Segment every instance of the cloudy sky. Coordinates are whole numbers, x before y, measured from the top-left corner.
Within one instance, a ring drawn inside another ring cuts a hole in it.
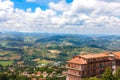
[[[12,31],[25,32],[29,32],[54,33],[63,33],[82,34],[111,34],[120,35],[120,0],[0,0],[0,31]]]

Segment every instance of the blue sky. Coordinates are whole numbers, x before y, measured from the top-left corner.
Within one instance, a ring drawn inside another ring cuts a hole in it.
[[[12,0],[10,1],[14,2],[14,6],[15,8],[19,8],[24,10],[28,10],[26,9],[31,8],[33,12],[34,11],[35,11],[36,8],[39,7],[43,10],[45,10],[49,8],[48,4],[50,3],[48,2],[53,2],[57,3],[61,0],[41,0],[29,1],[29,2],[25,0]],[[67,2],[68,4],[72,2],[74,0],[66,0],[66,4]]]
[[[120,0],[0,0],[0,31],[25,32],[29,32],[56,33],[79,34],[105,34],[116,35],[120,35]]]

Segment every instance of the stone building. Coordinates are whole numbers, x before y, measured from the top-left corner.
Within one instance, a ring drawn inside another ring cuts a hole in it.
[[[102,75],[103,73],[107,67],[110,67],[112,69],[113,73],[115,72],[116,68],[120,67],[120,52],[104,52],[106,53],[96,54],[88,54],[76,56],[74,56],[71,60],[67,61],[67,65],[66,66],[68,69],[67,75],[67,79],[65,80],[81,80],[83,78],[93,77],[94,76],[101,77],[101,73]]]

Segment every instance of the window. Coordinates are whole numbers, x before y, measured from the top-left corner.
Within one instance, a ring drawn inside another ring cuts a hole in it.
[[[76,68],[76,65],[73,67]]]
[[[99,73],[102,74],[104,73],[104,70],[100,70]]]
[[[68,67],[70,67],[70,64],[68,64]]]
[[[73,72],[76,74],[76,71]]]
[[[87,67],[88,70],[90,68],[88,64]]]
[[[79,75],[81,75],[81,72],[79,72]]]
[[[84,72],[82,72],[82,75],[84,75]]]
[[[98,67],[101,68],[103,67],[101,62],[100,64],[99,62]]]
[[[93,59],[94,63],[96,60],[97,59]]]
[[[84,79],[85,75],[85,74],[86,73],[82,72],[82,76]]]

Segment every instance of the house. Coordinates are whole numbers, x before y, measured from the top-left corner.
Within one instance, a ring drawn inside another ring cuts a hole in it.
[[[100,77],[101,77],[101,76],[107,67],[110,67],[113,72],[114,73],[116,69],[116,68],[120,67],[120,52],[104,52],[106,53],[94,54],[87,54],[76,56],[74,56],[71,60],[67,61],[67,66],[66,66],[68,70],[67,75],[67,76],[66,80],[81,80],[83,78],[87,78],[95,76]]]

